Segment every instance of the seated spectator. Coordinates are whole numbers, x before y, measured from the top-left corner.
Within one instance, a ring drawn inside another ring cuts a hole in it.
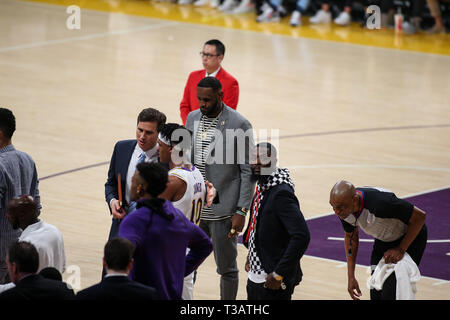
[[[122,238],[113,238],[108,241],[104,248],[103,265],[107,273],[100,283],[80,291],[77,295],[77,300],[155,300],[159,298],[155,289],[131,280],[128,276],[133,265],[133,260],[134,248],[132,244],[129,240]]]
[[[404,16],[405,16],[404,21],[402,25],[402,29],[405,34],[414,34],[423,30],[421,28],[422,15],[424,8],[425,4],[425,0],[409,0],[411,7],[407,11]]]
[[[38,203],[30,196],[25,195],[13,198],[8,205],[7,213],[7,217],[14,230],[23,229],[18,241],[26,241],[32,243],[36,248],[39,254],[39,263],[38,272],[45,267],[54,267],[62,274],[65,269],[65,255],[63,238],[61,232],[54,226],[45,222],[41,219],[38,219]]]
[[[426,32],[429,34],[434,34],[445,33],[445,28],[442,17],[440,7],[440,2],[443,2],[450,3],[450,0],[426,0],[431,14],[435,21],[435,25],[429,30]]]
[[[39,255],[36,248],[31,243],[18,241],[13,243],[9,248],[6,261],[10,278],[15,285],[15,287],[5,291],[0,294],[0,300],[73,300],[75,297],[73,289],[70,289],[66,283],[54,280],[46,279],[37,273],[39,265]]]

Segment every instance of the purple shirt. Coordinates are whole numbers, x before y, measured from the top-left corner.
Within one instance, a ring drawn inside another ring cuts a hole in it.
[[[194,271],[206,258],[212,252],[213,248],[211,241],[204,231],[187,219],[182,212],[174,207],[170,201],[164,201],[164,214],[153,213],[148,207],[141,207],[124,218],[120,225],[118,236],[129,239],[135,246],[134,265],[130,273],[131,279],[146,285],[156,288],[161,299],[181,299],[184,277]],[[186,248],[191,248],[187,256]]]

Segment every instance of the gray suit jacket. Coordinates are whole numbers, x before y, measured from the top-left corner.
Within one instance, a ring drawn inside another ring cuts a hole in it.
[[[212,209],[215,215],[219,217],[234,214],[237,207],[242,207],[249,208],[255,185],[251,178],[252,173],[249,160],[254,144],[252,127],[249,121],[237,112],[224,104],[222,115],[219,117],[213,140],[211,144],[205,166],[206,174],[205,180],[209,180],[215,187],[219,195],[220,203],[212,205]],[[195,165],[195,152],[202,152],[195,149],[195,140],[197,136],[197,132],[201,129],[199,125],[202,114],[199,108],[189,113],[185,127],[193,132],[191,144],[191,160]]]

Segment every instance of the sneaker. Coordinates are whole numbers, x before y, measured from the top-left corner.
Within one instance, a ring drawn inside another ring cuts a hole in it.
[[[276,22],[280,21],[280,17],[278,11],[274,11],[274,10],[271,6],[267,6],[263,12],[262,13],[262,14],[257,17],[257,22]]]
[[[315,24],[326,23],[330,23],[331,21],[331,12],[326,12],[322,10],[319,10],[314,16],[309,19],[310,23]]]
[[[191,2],[191,0],[178,0],[178,4],[181,5],[190,4]]]
[[[244,13],[251,12],[254,10],[254,6],[251,0],[242,0],[239,5],[234,8],[232,12],[234,14]]]
[[[301,15],[300,11],[296,10],[294,12],[293,10],[290,20],[290,25],[294,27],[296,26],[300,26],[301,24]]]
[[[230,11],[236,6],[235,0],[225,0],[218,8],[219,11],[225,11],[223,12]]]
[[[445,29],[444,26],[439,26],[435,24],[431,29],[427,30],[427,34],[431,35],[434,34],[438,34],[445,33]]]
[[[349,25],[351,21],[351,17],[350,14],[345,11],[342,11],[337,18],[335,18],[334,22],[338,25],[345,26]]]
[[[408,21],[404,21],[402,24],[402,29],[403,33],[408,34],[413,34],[417,33],[417,31],[415,27],[409,22]]]
[[[194,2],[194,5],[197,6],[204,6],[208,4],[209,2],[209,0],[198,0]]]

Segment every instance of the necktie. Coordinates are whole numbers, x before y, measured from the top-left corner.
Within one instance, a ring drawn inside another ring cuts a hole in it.
[[[143,152],[142,152],[139,157],[138,160],[137,164],[139,164],[143,162],[144,162],[144,161],[146,157],[145,153]]]

